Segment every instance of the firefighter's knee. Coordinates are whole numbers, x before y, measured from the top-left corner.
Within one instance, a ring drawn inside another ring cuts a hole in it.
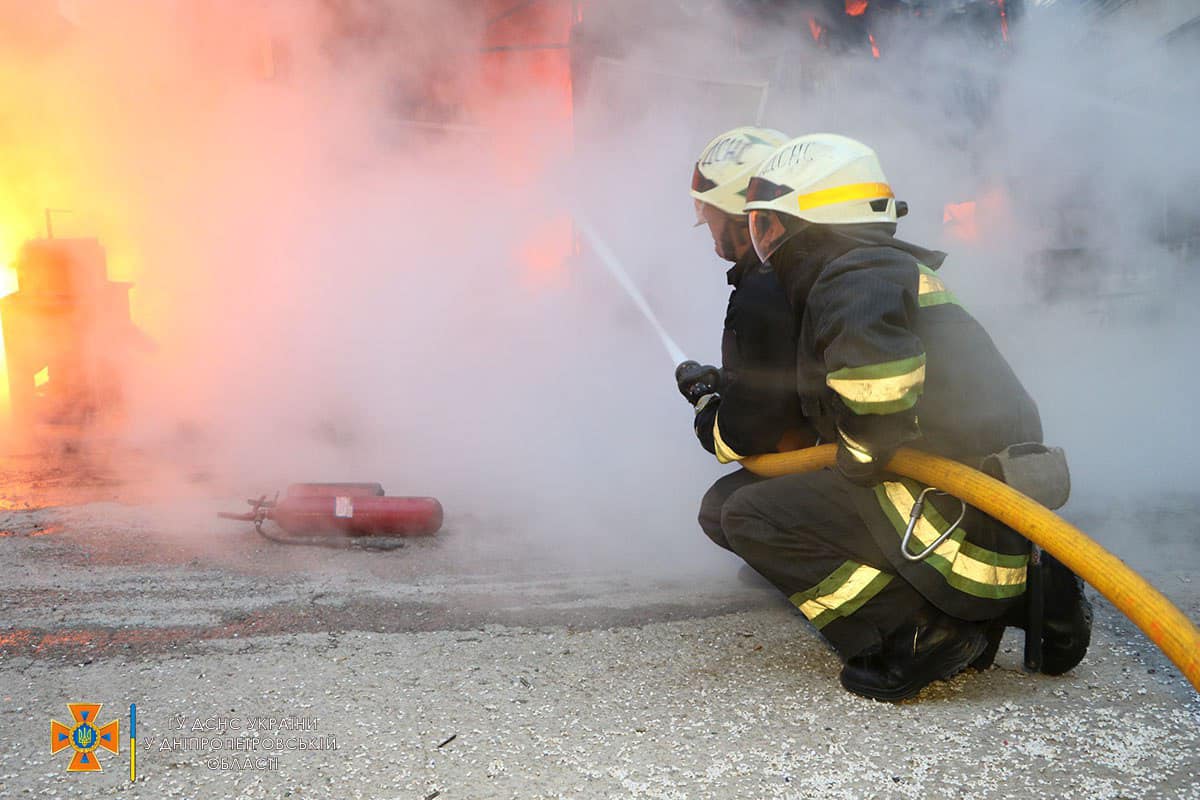
[[[725,549],[731,549],[723,529],[723,509],[728,497],[726,492],[722,491],[717,485],[708,490],[702,499],[698,515],[698,522],[704,533],[716,544]]]
[[[729,548],[736,553],[742,554],[747,543],[757,540],[757,533],[766,522],[753,498],[753,487],[746,487],[733,493],[724,503],[721,509],[720,526]]]

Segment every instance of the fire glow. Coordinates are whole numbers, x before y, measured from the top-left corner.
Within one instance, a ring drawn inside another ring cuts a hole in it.
[[[943,223],[950,235],[961,241],[974,241],[978,239],[979,232],[977,226],[976,216],[977,204],[976,200],[967,200],[962,202],[945,204],[943,211]]]
[[[824,29],[817,21],[814,17],[809,17],[808,22],[810,32],[814,41],[820,42]]]
[[[331,30],[317,3],[295,11],[290,3],[255,4],[255,8],[199,2],[146,5],[135,0],[121,0],[99,15],[91,4],[67,21],[53,4],[30,4],[30,13],[0,18],[0,98],[12,110],[0,132],[0,297],[18,290],[15,262],[25,242],[46,237],[46,208],[70,208],[75,214],[54,219],[57,237],[95,237],[108,254],[109,279],[141,281],[147,288],[133,298],[133,322],[169,349],[185,338],[170,304],[209,285],[198,248],[188,247],[198,224],[225,225],[225,196],[247,205],[274,199],[269,187],[300,172],[268,173],[288,157],[311,167],[314,180],[321,179],[317,135],[302,129],[308,104],[327,90],[323,43]],[[468,75],[448,80],[441,70],[401,72],[414,97],[404,116],[432,131],[440,126],[487,131],[495,169],[518,197],[544,175],[551,160],[569,152],[572,132],[572,92],[568,43],[571,24],[581,18],[583,5],[560,0],[532,5],[496,1],[468,13],[424,3],[424,17],[448,30],[450,20],[491,21],[452,42],[472,49]],[[512,251],[513,268],[529,286],[562,285],[575,238],[566,215],[543,224],[540,210],[530,206],[530,224]],[[0,337],[0,421],[8,418],[13,403],[3,341]],[[272,113],[300,124],[279,135],[272,125],[251,125],[247,118],[268,119]],[[218,156],[228,164],[240,163],[233,186],[224,171],[197,166]],[[44,371],[32,387],[40,391],[55,388]],[[235,226],[258,211],[229,214]],[[270,148],[282,155],[274,159],[251,155]],[[346,47],[369,48],[350,34]],[[143,263],[172,274],[142,272]]]
[[[5,184],[0,197],[0,298],[19,290],[16,263],[25,243],[48,235],[51,218],[69,235],[83,231],[111,242],[122,242],[124,203],[114,203],[112,194],[99,188],[98,166],[88,158],[87,148],[76,141],[74,131],[94,128],[85,103],[79,102],[80,82],[69,72],[46,67],[45,51],[13,45],[0,53],[0,102],[13,111],[0,131],[0,172]],[[12,402],[6,343],[0,330],[0,427],[9,427]],[[47,368],[34,375],[34,389],[43,391],[51,379]],[[69,38],[42,47],[70,49]],[[35,23],[37,15],[31,11],[29,17],[17,21]],[[63,214],[65,208],[75,209],[79,214]],[[119,256],[116,261],[128,266],[128,259]],[[17,38],[19,29],[8,33]]]
[[[1001,27],[1002,40],[1007,43],[1009,40],[1009,35],[1007,13],[1005,0],[996,0],[999,11]]]

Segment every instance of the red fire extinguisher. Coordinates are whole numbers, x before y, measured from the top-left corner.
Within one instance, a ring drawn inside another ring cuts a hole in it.
[[[346,546],[368,546],[386,550],[403,545],[399,541],[386,546],[381,542],[363,541],[375,537],[398,537],[431,536],[440,529],[445,516],[440,501],[431,497],[388,497],[378,483],[308,483],[291,485],[282,499],[268,500],[265,496],[249,501],[251,511],[243,514],[219,513],[218,517],[253,522],[257,531],[266,538],[283,543]],[[290,536],[283,538],[262,529],[267,519],[272,521]]]

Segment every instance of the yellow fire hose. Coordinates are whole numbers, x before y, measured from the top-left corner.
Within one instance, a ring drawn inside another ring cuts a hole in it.
[[[958,462],[902,447],[887,465],[887,470],[948,492],[1013,528],[1067,566],[1114,604],[1177,666],[1196,689],[1200,691],[1200,630],[1168,599],[1127,566],[1077,528],[1032,499],[997,480]],[[818,470],[835,464],[836,445],[828,444],[795,451],[748,457],[740,465],[760,476],[773,477]]]

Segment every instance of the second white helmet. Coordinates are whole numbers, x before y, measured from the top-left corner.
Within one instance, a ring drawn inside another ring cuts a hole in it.
[[[746,212],[744,208],[748,185],[756,170],[767,157],[790,137],[775,129],[744,126],[722,133],[706,145],[694,167],[690,194],[695,201],[709,204],[728,214],[742,217]]]

